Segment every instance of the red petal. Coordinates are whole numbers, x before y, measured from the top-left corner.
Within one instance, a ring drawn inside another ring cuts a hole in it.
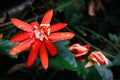
[[[83,46],[86,47],[89,51],[90,49],[90,45],[87,44]]]
[[[57,23],[50,26],[50,32],[54,32],[62,29],[66,27],[68,25],[65,23]]]
[[[57,33],[53,33],[49,36],[48,37],[50,40],[55,41],[67,40],[73,38],[74,37],[74,33],[70,32],[55,32]]]
[[[27,23],[15,18],[12,18],[11,20],[14,25],[18,28],[22,29],[23,31],[32,32],[33,32],[33,30],[34,28],[30,25]]]
[[[86,50],[84,51],[73,53],[74,58],[75,57],[79,57],[87,54],[89,50]]]
[[[42,65],[44,69],[47,69],[48,67],[48,56],[47,51],[45,47],[44,43],[42,43],[40,49],[40,53],[39,54],[41,62]]]
[[[56,48],[53,43],[49,40],[44,40],[46,46],[51,55],[51,56],[55,56],[58,52]]]
[[[25,39],[29,38],[33,36],[33,33],[29,32],[22,32],[24,33],[20,33],[16,35],[11,39],[10,38],[10,42],[16,42],[21,41]]]
[[[37,56],[41,42],[40,44],[40,41],[36,40],[32,47],[32,48],[28,57],[28,59],[26,65],[28,67],[30,67],[34,62]]]
[[[108,61],[106,57],[99,51],[93,51],[88,57],[88,59],[93,61],[97,62],[99,66],[104,66],[102,65],[108,64]]]
[[[33,22],[29,24],[33,25],[32,26],[40,27],[39,23],[36,21]]]
[[[35,39],[33,37],[32,39],[28,39],[21,42],[14,47],[10,50],[10,54],[15,55],[21,52],[26,50],[34,43]]]
[[[91,47],[87,44],[83,46],[80,46],[82,45],[75,43],[77,44],[74,44],[68,48],[70,49],[68,50],[72,51],[74,57],[79,57],[87,54],[90,48]]]
[[[41,24],[50,24],[53,14],[53,10],[48,10],[45,14],[41,22]]]

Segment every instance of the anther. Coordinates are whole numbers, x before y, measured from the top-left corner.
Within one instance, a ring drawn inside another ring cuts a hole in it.
[[[44,26],[49,27],[51,25],[49,24],[40,24],[40,26]]]
[[[45,34],[44,37],[47,41],[48,39],[46,35]]]
[[[34,27],[37,31],[38,29],[38,28],[35,24]]]
[[[51,29],[49,27],[48,29],[48,35],[50,35],[50,33]]]

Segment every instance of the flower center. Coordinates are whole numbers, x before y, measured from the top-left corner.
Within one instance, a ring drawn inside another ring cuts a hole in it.
[[[40,24],[41,28],[40,29],[38,27],[34,25],[35,30],[34,30],[35,36],[36,38],[39,39],[40,41],[43,41],[44,39],[47,39],[48,40],[47,36],[50,35],[50,28],[47,29],[47,32],[45,32],[45,29],[43,28],[44,26],[41,26]],[[46,34],[46,33],[48,33]],[[46,26],[45,27],[46,27]]]

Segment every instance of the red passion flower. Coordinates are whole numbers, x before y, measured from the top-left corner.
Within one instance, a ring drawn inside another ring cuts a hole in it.
[[[15,46],[10,50],[10,54],[15,55],[21,53],[21,52],[26,50],[31,47],[31,50],[29,55],[28,58],[26,65],[28,67],[32,66],[32,65],[34,62],[37,56],[38,55],[39,55],[41,62],[42,65],[44,69],[47,69],[48,67],[48,57],[47,50],[48,50],[51,56],[55,56],[58,52],[56,48],[52,42],[63,40],[67,40],[72,38],[74,37],[74,33],[70,32],[55,32],[62,29],[66,27],[68,25],[65,23],[58,23],[51,25],[50,24],[53,14],[53,10],[48,10],[45,14],[40,24],[36,21],[29,24],[25,22],[18,19],[14,18],[11,19],[12,23],[18,28],[24,31],[24,32],[17,34],[9,41],[12,42],[21,42]]]

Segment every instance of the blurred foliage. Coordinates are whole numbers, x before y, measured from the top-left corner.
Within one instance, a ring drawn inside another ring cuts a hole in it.
[[[0,55],[4,55],[2,54],[10,56],[12,58],[17,58],[17,55],[13,56],[9,54],[8,54],[10,49],[14,46],[15,46],[16,43],[10,43],[9,40],[1,40],[0,43],[0,47],[1,53],[0,51],[1,54]]]
[[[120,22],[120,9],[119,11],[120,5],[119,6],[120,2],[119,0],[19,0],[15,1],[11,0],[1,0],[0,3],[0,35],[2,32],[3,36],[0,42],[0,74],[0,80],[36,80],[40,79],[45,80],[119,80],[120,78],[118,75],[120,74]],[[28,51],[22,52],[26,54],[15,56],[13,56],[9,54],[9,50],[15,45],[18,43],[10,43],[9,40],[12,37],[16,34],[22,32],[11,24],[10,20],[12,17],[16,17],[29,23],[37,19],[40,23],[41,18],[43,15],[48,9],[54,9],[54,15],[53,20],[51,24],[55,22],[64,22],[68,23],[68,24],[67,28],[63,29],[63,31],[70,31],[74,32],[76,36],[72,39],[70,41],[66,41],[56,42],[54,43],[56,46],[59,52],[57,56],[53,57],[49,56],[50,60],[49,61],[49,66],[48,70],[44,70],[40,65],[40,60],[36,58],[36,62],[31,68],[21,67],[19,68],[20,65],[17,65],[18,68],[13,71],[12,70],[10,74],[7,72],[11,70],[11,67],[13,69],[15,64],[21,63],[25,63],[28,55]],[[109,63],[110,65],[102,67],[100,67],[97,65],[94,66],[89,68],[84,68],[84,66],[87,62],[87,58],[86,55],[82,63],[79,63],[72,55],[72,54],[67,48],[74,43],[87,44],[91,45],[91,51],[96,50],[102,51],[104,55],[109,59]]]
[[[56,42],[55,44],[59,52],[57,56],[55,58],[51,59],[51,62],[54,67],[55,64],[57,68],[58,65],[59,69],[61,66],[62,69],[66,69],[75,71],[78,67],[74,57],[73,57],[71,53],[65,46],[67,43],[68,45],[68,41],[59,41],[61,42]]]

